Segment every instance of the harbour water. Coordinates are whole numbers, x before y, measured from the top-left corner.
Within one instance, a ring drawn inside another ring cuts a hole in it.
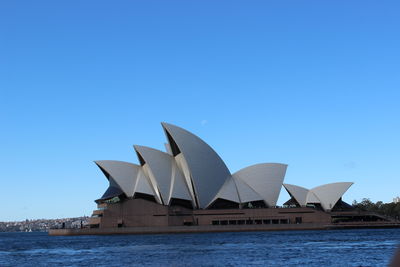
[[[0,266],[141,266],[387,266],[396,249],[400,243],[400,229],[377,229],[371,230],[358,230],[302,231],[224,233],[145,235],[93,236],[49,236],[45,233],[0,233]]]

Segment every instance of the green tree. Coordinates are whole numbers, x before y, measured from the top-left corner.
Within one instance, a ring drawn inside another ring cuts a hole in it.
[[[353,201],[352,206],[357,210],[373,212],[383,215],[392,217],[397,219],[400,218],[400,203],[393,203],[395,202],[387,203],[383,203],[382,201],[378,201],[374,204],[370,199],[366,198],[363,198],[360,203],[355,200]]]

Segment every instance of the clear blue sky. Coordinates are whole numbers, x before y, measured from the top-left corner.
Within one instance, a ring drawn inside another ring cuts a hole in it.
[[[109,159],[137,162],[132,145],[137,144],[163,149],[165,137],[159,122],[164,121],[181,126],[200,136],[218,152],[232,172],[254,163],[277,162],[289,164],[285,182],[308,187],[339,181],[356,182],[343,199],[348,202],[365,197],[386,202],[400,194],[400,138],[400,21],[398,1],[116,1],[6,1],[0,1],[0,177],[1,221],[40,218],[51,218],[89,215],[96,206],[93,200],[101,196],[107,187],[107,181],[92,160]],[[282,190],[279,204],[287,199],[287,193]]]

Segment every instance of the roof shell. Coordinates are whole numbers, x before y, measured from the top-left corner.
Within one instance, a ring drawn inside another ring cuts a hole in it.
[[[264,199],[255,191],[247,184],[243,181],[237,177],[234,176],[232,177],[235,182],[238,191],[240,202],[241,203],[245,203],[255,201],[264,201]]]
[[[307,196],[309,192],[309,190],[303,187],[295,185],[287,184],[283,184],[283,185],[288,192],[300,205],[301,206],[306,206],[307,202]]]
[[[319,186],[312,189],[310,191],[314,193],[319,200],[321,201],[321,205],[324,210],[331,210],[337,202],[350,187],[353,183],[351,182],[338,182],[336,183],[332,183]]]
[[[214,201],[219,198],[227,200],[238,203],[240,203],[239,195],[238,194],[238,190],[236,186],[235,182],[233,178],[229,178],[221,188],[220,190],[214,199]]]
[[[189,193],[186,191],[188,190],[184,183],[183,176],[177,167],[174,158],[170,155],[162,151],[158,150],[148,147],[135,145],[134,147],[137,153],[141,156],[145,163],[150,168],[151,172],[154,177],[156,183],[154,188],[159,191],[164,205],[168,205],[170,201],[172,195],[177,196],[182,199],[187,199],[191,200]]]
[[[273,163],[260,163],[262,164],[257,164],[244,168],[233,174],[233,177],[240,180],[252,188],[265,202],[269,206],[276,206],[284,178],[286,172],[287,166],[286,164]],[[240,188],[239,193],[240,195]]]
[[[120,195],[124,193],[112,178],[111,176],[109,179],[109,186],[105,192],[100,199],[99,199],[95,201],[109,199]]]
[[[98,161],[95,161],[96,164],[104,173],[109,175],[108,179],[112,178],[114,181],[125,194],[126,196],[131,197],[134,195],[135,186],[138,174],[140,171],[140,166],[135,164],[130,163],[121,161],[107,160],[102,160]]]
[[[153,188],[151,184],[150,183],[149,179],[141,169],[137,177],[134,192],[137,193],[141,193],[151,195],[155,197],[156,199],[156,196]]]
[[[337,202],[349,188],[353,183],[351,182],[336,182],[338,183],[333,183],[321,185],[309,190],[305,188],[296,185],[284,184],[284,186],[290,195],[302,206],[304,206],[308,204],[319,203],[324,210],[331,210]]]
[[[157,186],[157,182],[155,177],[152,171],[147,163],[145,163],[145,164],[141,166],[144,173],[148,181],[157,203],[162,204],[163,204],[163,202],[161,196],[160,191]]]
[[[181,153],[186,163],[190,173],[190,178],[193,184],[196,201],[199,208],[206,208],[213,200],[216,195],[227,180],[231,175],[225,164],[216,152],[206,143],[200,138],[184,129],[174,125],[166,123],[161,123],[166,133],[172,151],[175,157],[180,153]],[[175,144],[178,147],[179,151],[175,148]],[[171,145],[172,142],[176,143]]]
[[[171,155],[172,170],[171,181],[171,185],[172,185],[170,189],[169,202],[170,202],[172,198],[187,200],[191,201],[193,205],[194,204],[194,200],[190,193],[189,187],[181,170],[178,166],[177,163],[173,157]]]
[[[321,201],[316,195],[313,191],[310,190],[307,195],[306,202],[306,204],[317,203],[321,203]]]

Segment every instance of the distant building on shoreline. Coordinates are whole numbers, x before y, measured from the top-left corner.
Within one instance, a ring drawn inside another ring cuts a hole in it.
[[[62,228],[63,224],[65,228],[80,228],[84,227],[88,225],[89,217],[84,216],[82,217],[67,218],[57,219],[41,219],[18,221],[0,222],[0,232],[43,232],[47,231],[52,228]]]

